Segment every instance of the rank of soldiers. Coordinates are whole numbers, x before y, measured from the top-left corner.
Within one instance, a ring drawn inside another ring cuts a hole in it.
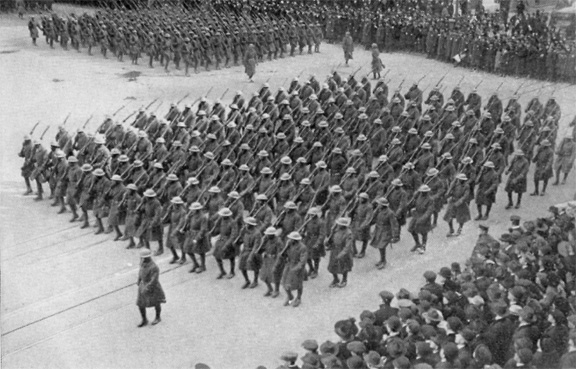
[[[272,91],[267,83],[249,97],[238,91],[229,105],[202,97],[183,108],[174,103],[163,117],[150,110],[156,100],[120,121],[116,116],[122,108],[105,119],[93,134],[85,129],[90,119],[72,136],[62,123],[50,148],[45,149],[40,140],[26,135],[20,156],[25,159],[22,171],[28,194],[33,193],[32,182],[36,182],[38,201],[43,199],[44,185],[48,185],[53,206],[60,206],[59,213],[72,212],[71,222],[81,221],[81,228],[88,228],[93,217],[97,233],[116,233],[115,239],[128,241],[128,248],[149,247],[151,241],[158,241],[157,255],[163,253],[165,244],[173,256],[172,263],[192,261],[192,272],[201,273],[206,270],[205,255],[211,250],[219,269],[218,278],[235,277],[236,261],[245,281],[243,288],[255,288],[260,278],[268,287],[266,296],[278,296],[281,283],[288,294],[287,305],[298,306],[304,279],[317,277],[321,259],[329,252],[328,271],[334,276],[330,287],[345,287],[355,258],[364,258],[368,244],[379,250],[378,270],[386,267],[386,248],[400,239],[401,227],[407,224],[414,241],[413,252],[424,253],[428,245],[427,235],[437,224],[438,216],[444,207],[449,237],[457,237],[471,217],[469,205],[474,198],[477,208],[476,220],[487,219],[502,180],[509,198],[506,208],[520,208],[531,163],[535,164],[533,195],[544,195],[549,181],[557,171],[555,184],[564,183],[576,156],[576,148],[571,135],[556,143],[561,108],[552,96],[543,104],[536,95],[523,110],[516,95],[505,106],[495,91],[484,104],[476,89],[466,97],[457,86],[447,98],[435,87],[423,104],[422,92],[415,83],[404,95],[397,89],[389,99],[386,81],[380,80],[373,86],[366,77],[342,76],[335,72],[321,85],[314,76],[304,81],[292,80],[288,87]]]
[[[66,18],[53,14],[41,17],[39,25],[33,17],[28,23],[29,33],[35,45],[40,29],[49,45],[54,48],[54,43],[60,43],[63,49],[68,49],[68,44],[79,53],[81,48],[87,48],[88,53],[92,54],[92,47],[98,47],[105,58],[111,53],[121,62],[126,55],[135,65],[142,57],[150,68],[157,62],[168,71],[172,65],[178,70],[182,65],[187,76],[191,67],[197,73],[199,67],[219,69],[242,63],[249,44],[254,44],[259,61],[275,59],[290,55],[319,52],[322,38],[322,31],[318,22],[302,17],[298,21],[290,16],[277,16],[263,9],[249,12],[239,12],[236,6],[219,6],[217,10],[212,4],[207,3],[202,6],[194,7],[189,9],[179,6],[166,5],[160,8],[149,8],[137,7],[132,10],[104,9],[99,11],[93,16],[86,14],[79,16],[72,14]]]

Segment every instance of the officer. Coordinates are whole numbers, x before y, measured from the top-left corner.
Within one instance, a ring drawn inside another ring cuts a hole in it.
[[[551,144],[548,140],[543,140],[540,145],[532,161],[535,163],[534,182],[534,191],[530,196],[544,196],[546,191],[547,186],[549,179],[553,177],[554,173],[553,174],[554,153]],[[539,191],[539,184],[541,180],[543,183],[542,192]]]
[[[325,240],[326,247],[330,251],[330,255],[328,267],[328,271],[332,274],[333,280],[329,287],[333,288],[336,287],[342,288],[347,285],[348,273],[352,270],[353,262],[353,245],[354,239],[351,230],[349,229],[351,221],[350,218],[342,217],[336,219],[335,226]],[[338,279],[340,274],[342,275],[342,280]]]
[[[471,219],[469,208],[469,201],[471,197],[470,192],[470,187],[468,183],[467,184],[468,178],[464,173],[458,173],[446,195],[448,198],[448,206],[445,214],[444,219],[449,225],[449,231],[446,237],[452,237],[460,235],[464,224]],[[459,226],[455,234],[454,232],[453,221],[455,218]]]
[[[389,207],[389,203],[387,199],[383,197],[376,199],[377,206],[371,217],[366,220],[367,226],[375,225],[374,232],[372,239],[371,245],[380,251],[380,259],[376,266],[377,269],[384,269],[387,263],[386,254],[386,250],[389,244],[395,243],[399,241],[399,233],[400,229],[395,214]]]
[[[214,247],[214,256],[217,262],[220,272],[217,279],[222,279],[226,274],[223,264],[223,259],[228,259],[230,262],[230,272],[227,276],[228,280],[235,276],[235,260],[236,252],[234,243],[236,242],[239,232],[236,221],[232,219],[233,212],[228,208],[224,207],[218,211],[219,221],[219,226],[212,235],[219,235],[218,239]]]
[[[297,307],[300,305],[303,291],[303,283],[306,273],[305,269],[307,258],[307,247],[301,242],[303,237],[297,232],[291,232],[287,237],[286,244],[279,254],[277,262],[274,267],[276,269],[283,264],[282,283],[287,294],[287,298],[283,306],[290,306]],[[292,291],[297,290],[297,296],[294,298]]]
[[[411,250],[411,252],[418,252],[422,254],[426,251],[427,239],[428,234],[432,228],[431,223],[431,219],[435,208],[434,205],[434,201],[430,195],[431,188],[425,184],[419,186],[411,204],[408,204],[408,208],[414,207],[412,214],[412,218],[408,227],[408,231],[412,236],[415,242],[414,246]],[[420,241],[420,237],[421,235],[421,243]]]
[[[522,150],[518,149],[515,154],[506,172],[509,176],[505,188],[508,195],[508,203],[505,209],[511,209],[513,206],[517,209],[520,208],[522,194],[526,192],[527,182],[527,175],[529,168],[529,161],[526,159]],[[512,196],[514,192],[517,194],[517,201],[515,206],[514,206]]]

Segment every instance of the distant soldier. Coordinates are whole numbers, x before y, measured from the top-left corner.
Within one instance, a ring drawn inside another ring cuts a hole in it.
[[[257,58],[257,54],[255,46],[253,44],[249,44],[247,49],[243,57],[243,61],[245,69],[245,73],[248,75],[250,83],[254,81],[252,79],[256,71]]]
[[[162,206],[155,191],[151,189],[147,189],[144,193],[144,197],[136,210],[140,211],[141,221],[136,232],[135,236],[140,238],[140,242],[139,246],[143,246],[150,249],[150,241],[158,241],[159,246],[154,255],[161,255],[163,252],[163,227],[161,223],[162,217]]]
[[[452,190],[451,188],[447,194],[448,200],[448,206],[445,214],[444,219],[449,225],[449,230],[447,237],[459,236],[462,231],[463,225],[471,219],[469,207],[469,202],[471,197],[470,190],[470,186],[468,183],[468,177],[463,172],[456,175],[454,180]],[[454,232],[453,221],[455,219],[459,226],[455,234]]]
[[[394,212],[389,207],[389,203],[387,199],[383,197],[376,200],[377,206],[371,218],[367,220],[370,225],[375,224],[374,234],[370,245],[378,249],[380,254],[380,260],[376,265],[376,269],[382,269],[387,265],[386,254],[386,248],[392,243],[399,242],[399,233],[400,229]]]
[[[33,156],[34,147],[31,139],[29,135],[25,135],[19,157],[24,158],[24,163],[21,168],[21,174],[24,179],[27,189],[24,195],[28,195],[33,193],[30,181],[30,177],[34,169]]]
[[[276,229],[273,227],[268,227],[264,232],[264,236],[258,250],[255,250],[254,257],[260,255],[262,262],[260,273],[260,279],[267,285],[267,292],[263,295],[266,297],[270,296],[275,299],[279,294],[279,290],[282,274],[282,269],[278,268],[274,268],[279,254],[282,248],[282,244],[276,234]]]
[[[218,239],[214,247],[214,256],[220,269],[220,273],[217,279],[223,278],[226,274],[223,264],[223,259],[228,259],[230,262],[230,272],[227,277],[229,280],[235,276],[235,260],[236,252],[234,244],[238,236],[238,231],[237,222],[232,217],[233,214],[231,210],[227,208],[223,208],[218,211],[219,221],[219,225],[213,235],[219,235]]]
[[[373,43],[371,48],[372,60],[371,64],[372,66],[373,79],[380,79],[381,77],[381,72],[384,67],[384,66],[381,59],[379,55],[379,50],[377,44]]]
[[[483,165],[476,180],[478,186],[476,190],[476,194],[475,201],[477,206],[478,214],[475,220],[487,220],[491,211],[492,205],[496,200],[496,193],[500,182],[498,173],[496,172],[494,163],[491,161],[486,161]],[[486,206],[486,210],[483,216],[482,207]]]
[[[554,156],[554,152],[551,147],[551,143],[547,140],[543,140],[540,145],[532,161],[535,163],[534,182],[534,191],[530,196],[544,196],[545,194],[549,179],[554,176],[553,170]],[[541,180],[543,183],[542,192],[539,191],[539,184]]]
[[[39,37],[38,26],[35,21],[34,18],[35,17],[30,17],[30,19],[28,23],[28,27],[30,34],[31,40],[32,38],[33,45],[37,45],[36,42],[37,38]]]
[[[350,32],[346,32],[345,36],[343,40],[342,45],[343,48],[345,61],[346,65],[348,65],[349,60],[354,58],[353,57],[353,52],[354,48],[352,36],[351,37]]]
[[[262,262],[261,261],[260,255],[255,253],[263,241],[262,235],[261,234],[257,227],[257,220],[253,217],[248,217],[244,219],[245,227],[243,234],[242,247],[239,257],[239,268],[245,280],[245,283],[242,287],[242,289],[258,287],[258,276]],[[254,271],[254,277],[251,283],[248,272],[248,271]]]

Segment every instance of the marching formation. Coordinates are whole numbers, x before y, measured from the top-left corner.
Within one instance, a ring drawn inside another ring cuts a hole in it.
[[[486,101],[474,89],[466,98],[458,86],[446,97],[435,87],[425,100],[416,83],[403,95],[398,87],[389,97],[387,84],[382,78],[373,86],[366,76],[357,81],[354,73],[345,78],[334,71],[322,85],[314,76],[304,81],[293,79],[288,87],[272,91],[266,83],[249,97],[238,91],[227,108],[221,100],[209,101],[206,94],[182,109],[175,102],[164,116],[157,116],[152,108],[156,100],[120,121],[116,117],[123,107],[103,121],[94,134],[85,131],[90,119],[72,136],[62,123],[49,150],[40,143],[49,126],[38,140],[26,135],[20,155],[25,160],[22,170],[28,194],[33,194],[32,183],[36,182],[38,201],[44,198],[44,185],[48,185],[53,206],[60,206],[59,213],[72,212],[71,222],[79,221],[85,229],[93,218],[97,234],[115,232],[115,239],[128,241],[127,248],[151,247],[151,242],[157,242],[156,256],[163,253],[166,245],[173,255],[172,263],[193,263],[190,272],[206,272],[206,254],[211,251],[219,267],[218,278],[234,278],[237,266],[245,279],[243,288],[255,288],[261,280],[267,287],[266,296],[278,297],[281,284],[287,293],[286,305],[299,306],[305,280],[319,275],[321,258],[328,257],[328,272],[334,277],[330,287],[346,287],[355,258],[363,258],[369,245],[379,250],[378,270],[386,267],[386,248],[399,240],[404,224],[414,239],[413,252],[424,253],[428,246],[427,235],[435,227],[442,209],[448,237],[458,237],[472,216],[469,206],[474,199],[477,207],[476,221],[488,218],[501,181],[508,196],[507,208],[519,208],[527,187],[529,166],[535,164],[533,195],[545,195],[549,179],[556,175],[554,185],[564,183],[576,157],[576,146],[571,135],[556,141],[561,110],[553,96],[543,103],[536,95],[523,110],[516,95],[505,104],[495,91]]]
[[[191,67],[197,73],[199,67],[219,69],[248,62],[251,51],[250,44],[254,47],[256,61],[269,60],[306,53],[319,53],[323,36],[320,24],[314,21],[295,21],[287,17],[278,17],[262,12],[241,12],[234,6],[214,8],[210,3],[189,9],[167,5],[159,9],[149,9],[141,7],[131,10],[106,9],[98,11],[93,17],[85,13],[79,17],[73,14],[66,18],[54,14],[41,17],[40,24],[32,17],[27,25],[34,45],[41,29],[47,43],[52,47],[59,42],[62,48],[67,50],[69,42],[71,47],[79,52],[81,48],[87,48],[88,54],[92,53],[92,47],[98,47],[105,58],[111,53],[121,62],[126,55],[135,65],[142,57],[151,69],[156,61],[167,71],[173,65],[178,71],[182,65],[187,76]]]

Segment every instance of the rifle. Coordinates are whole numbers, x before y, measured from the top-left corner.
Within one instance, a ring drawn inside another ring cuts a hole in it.
[[[435,87],[438,87],[445,78],[449,72],[446,72],[435,85]]]
[[[93,115],[92,115],[86,120],[87,121],[83,124],[82,129],[85,129],[90,120],[92,119]]]
[[[482,79],[474,88],[475,90],[480,86],[483,81]]]
[[[72,113],[69,113],[62,124],[61,123],[62,128],[67,122],[71,114]]]
[[[50,126],[51,125],[48,125],[41,135],[40,138],[40,140],[42,140],[48,130],[49,130]]]
[[[137,110],[128,115],[127,117],[123,119],[122,123],[124,123],[138,112],[139,112],[140,108],[139,110]]]
[[[464,74],[458,82],[456,86],[458,86],[456,87],[460,86],[461,83],[465,77],[465,76]]]
[[[190,94],[191,93],[188,93],[175,104],[178,105],[187,98]]]
[[[147,110],[155,103],[160,99],[158,98],[157,98],[154,100],[145,107],[144,108],[143,110]]]
[[[229,88],[227,88],[221,96],[220,99],[221,100],[223,99],[229,90]]]
[[[397,90],[400,90],[402,86],[405,81],[405,77],[400,83],[398,87],[397,86]]]
[[[40,121],[38,121],[33,127],[30,132],[29,134],[31,137],[33,133],[40,123]]]
[[[122,106],[116,111],[112,114],[112,117],[116,116],[117,114],[118,113],[126,107],[126,104]]]

